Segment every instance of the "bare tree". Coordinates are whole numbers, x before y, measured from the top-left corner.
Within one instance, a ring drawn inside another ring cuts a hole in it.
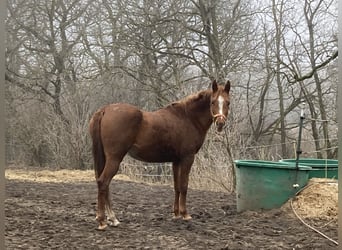
[[[89,4],[78,0],[71,2],[56,1],[35,3],[26,1],[18,1],[8,5],[9,15],[7,20],[8,34],[8,41],[13,41],[13,43],[8,43],[6,54],[7,60],[7,65],[6,78],[7,84],[17,88],[19,93],[27,98],[38,100],[46,105],[45,110],[39,110],[38,105],[36,112],[48,111],[50,108],[56,116],[54,119],[61,119],[62,122],[59,127],[55,126],[57,132],[56,139],[60,140],[65,132],[72,134],[73,115],[66,115],[63,105],[65,105],[66,95],[75,96],[79,84],[83,74],[80,74],[79,47],[82,31],[86,23],[80,22],[81,17],[87,8]],[[38,137],[34,137],[38,146],[43,141],[42,136]]]
[[[66,4],[62,1],[55,1],[37,4],[33,4],[24,0],[17,4],[8,5],[9,16],[16,32],[22,34],[16,47],[21,46],[23,50],[17,56],[21,58],[20,70],[11,67],[16,65],[8,62],[6,76],[6,80],[19,87],[34,94],[44,94],[46,102],[51,104],[56,114],[60,116],[65,123],[69,123],[68,119],[64,114],[61,105],[61,97],[64,84],[69,90],[74,91],[75,83],[77,80],[76,70],[72,60],[72,55],[74,47],[79,43],[82,33],[79,29],[76,33],[73,28],[82,29],[79,25],[75,25],[76,20],[82,15],[87,7],[87,3],[79,9],[80,0]],[[18,36],[14,33],[9,32],[9,37],[14,36]]]
[[[329,107],[326,104],[331,97],[331,91],[335,91],[331,87],[332,82],[328,80],[332,77],[326,74],[326,69],[338,55],[335,34],[333,30],[325,31],[325,23],[328,19],[329,25],[335,25],[330,21],[335,20],[332,14],[335,11],[336,1],[325,1],[321,0],[317,2],[304,1],[302,8],[302,14],[304,21],[301,23],[302,27],[292,26],[291,29],[295,37],[296,43],[296,52],[301,51],[300,57],[289,51],[289,45],[284,43],[284,47],[286,52],[286,58],[281,59],[282,64],[289,72],[285,73],[285,77],[290,83],[294,84],[298,83],[303,98],[308,105],[310,116],[310,123],[317,155],[318,158],[326,157],[331,158],[336,157],[336,150],[333,146],[330,140],[329,123],[333,123],[335,119],[327,116]],[[333,108],[336,112],[336,103]],[[301,31],[304,26],[306,31]]]

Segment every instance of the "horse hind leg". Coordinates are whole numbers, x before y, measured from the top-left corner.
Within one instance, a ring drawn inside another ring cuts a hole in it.
[[[121,223],[120,222],[116,217],[114,212],[112,208],[111,199],[110,200],[109,186],[108,189],[106,200],[105,208],[107,215],[107,220],[109,225],[112,226],[116,227],[117,226]]]
[[[103,172],[97,180],[98,190],[98,201],[97,214],[96,218],[99,224],[98,229],[99,230],[104,230],[107,226],[106,216],[105,212],[107,212],[109,216],[109,220],[113,222],[113,225],[118,225],[118,221],[116,218],[114,213],[111,208],[111,204],[109,198],[109,186],[112,179],[119,169],[120,161],[113,161],[109,159],[106,162]]]

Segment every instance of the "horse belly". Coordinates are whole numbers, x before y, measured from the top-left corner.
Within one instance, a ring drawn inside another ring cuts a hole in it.
[[[132,157],[138,160],[148,162],[172,162],[177,160],[178,159],[176,154],[174,150],[170,147],[161,147],[157,145],[156,146],[142,147],[137,146],[139,145],[134,144],[129,151],[128,154]]]

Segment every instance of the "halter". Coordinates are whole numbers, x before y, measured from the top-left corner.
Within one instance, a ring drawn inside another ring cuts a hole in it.
[[[216,115],[212,114],[213,120],[213,121],[216,125],[217,119],[218,118],[220,118],[224,120],[225,123],[226,120],[226,116],[222,114],[214,114]]]

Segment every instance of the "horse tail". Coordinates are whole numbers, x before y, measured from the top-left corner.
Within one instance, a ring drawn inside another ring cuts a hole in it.
[[[94,162],[94,166],[96,179],[98,179],[101,175],[103,171],[105,164],[106,161],[101,136],[101,121],[104,114],[104,109],[100,109],[102,110],[96,112],[93,116],[90,123],[90,133],[92,138],[93,148],[92,146],[92,151]]]

